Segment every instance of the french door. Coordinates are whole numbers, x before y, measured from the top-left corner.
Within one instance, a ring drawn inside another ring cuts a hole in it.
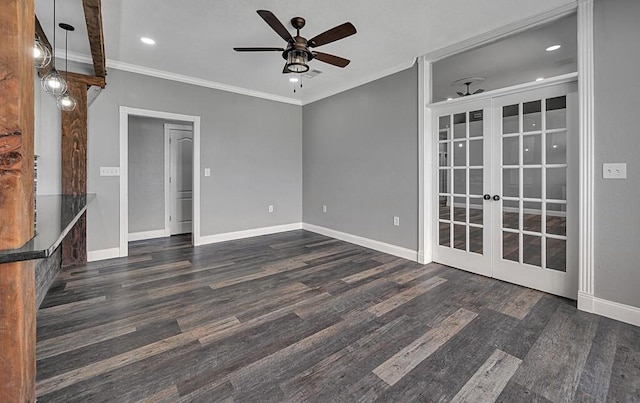
[[[433,182],[437,184],[434,235],[434,261],[574,299],[577,295],[578,145],[577,92],[575,83],[568,83],[434,109],[438,168]]]

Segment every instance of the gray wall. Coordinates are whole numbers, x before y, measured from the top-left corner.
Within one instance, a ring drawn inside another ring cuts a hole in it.
[[[303,111],[303,198],[304,222],[415,250],[418,248],[418,108],[417,103],[418,95],[417,66],[404,71],[304,106]],[[400,217],[400,227],[393,226],[393,216]],[[327,205],[327,213],[322,212],[322,205]]]
[[[201,116],[201,235],[205,236],[234,231],[299,222],[302,218],[302,138],[302,108],[297,106],[110,69],[107,87],[89,108],[88,123],[88,192],[98,193],[88,212],[88,251],[119,247],[119,177],[99,177],[100,166],[119,166],[119,106],[123,106]],[[204,177],[203,168],[211,168],[211,177]],[[275,205],[275,213],[268,213],[268,204]]]
[[[45,93],[40,84],[40,79],[36,73],[34,87],[34,121],[35,125],[34,136],[34,148],[35,154],[39,156],[38,163],[38,176],[37,193],[43,195],[61,194],[61,114],[58,108],[54,97]]]
[[[640,308],[640,215],[633,207],[640,198],[640,127],[638,119],[640,108],[640,84],[636,78],[640,67],[640,2],[636,0],[599,0],[595,2],[594,16],[595,54],[595,154],[596,163],[595,202],[595,296]],[[602,164],[606,162],[627,162],[627,180],[602,180]]]
[[[128,152],[129,156],[128,185],[129,233],[158,230],[164,230],[165,223],[164,164],[164,124],[169,123],[193,126],[190,122],[167,121],[161,119],[135,116],[129,116]]]

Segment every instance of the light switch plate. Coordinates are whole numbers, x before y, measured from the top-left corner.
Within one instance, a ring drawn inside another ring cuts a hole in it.
[[[211,172],[210,168],[205,168],[204,171],[204,176],[207,177],[211,176]]]
[[[626,179],[627,175],[626,171],[627,165],[626,163],[603,163],[603,179]]]
[[[119,167],[100,167],[100,176],[120,176],[120,171]]]

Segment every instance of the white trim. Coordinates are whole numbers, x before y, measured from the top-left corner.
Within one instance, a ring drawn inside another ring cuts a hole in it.
[[[155,230],[138,232],[128,234],[128,242],[136,241],[154,239],[167,237],[164,228],[159,230]]]
[[[196,245],[200,243],[200,235],[201,203],[201,180],[200,163],[201,159],[200,146],[201,122],[200,116],[195,116],[193,123],[193,151],[194,149],[193,160],[194,167],[193,176],[193,214],[192,231],[193,245]]]
[[[302,223],[302,229],[330,237],[378,251],[396,256],[413,261],[418,261],[418,251],[409,249],[386,243],[362,237],[307,223]]]
[[[87,251],[87,261],[90,262],[111,259],[120,257],[120,248],[110,248],[106,249],[91,251]]]
[[[415,59],[411,59],[411,62],[406,62],[374,74],[361,78],[346,85],[326,91],[322,93],[303,99],[301,105],[307,105],[317,101],[346,91],[380,79],[410,68],[415,64]]]
[[[184,83],[243,95],[301,106],[302,102],[298,99],[281,96],[253,90],[189,76],[183,75],[123,62],[107,58],[106,63],[107,67],[123,71]],[[68,52],[68,59],[77,62],[89,64],[93,64],[91,57],[74,52]],[[63,54],[64,49],[60,50],[56,49],[56,54]]]
[[[578,7],[578,65],[579,77],[578,84],[580,130],[579,177],[579,292],[585,295],[594,296],[594,274],[595,268],[594,257],[595,241],[594,218],[594,190],[595,168],[594,145],[595,140],[594,117],[594,58],[593,25],[593,0],[581,1]]]
[[[130,112],[126,107],[120,106],[119,111],[120,116],[119,153],[120,179],[119,177],[120,191],[119,197],[120,217],[119,224],[120,229],[119,244],[119,256],[124,257],[128,255],[128,168],[128,116]]]
[[[637,326],[640,326],[640,308],[615,302],[599,298],[589,295],[583,293],[579,293],[578,300],[578,309],[589,312]]]
[[[525,91],[552,86],[559,84],[573,82],[578,80],[578,72],[573,72],[553,77],[547,78],[541,81],[534,81],[503,88],[487,91],[479,94],[457,98],[447,101],[441,101],[426,105],[427,107],[436,109],[439,108],[458,106],[468,103],[477,101],[477,100],[509,95]]]
[[[120,106],[119,108],[120,118],[120,133],[119,137],[120,145],[120,229],[119,256],[122,257],[128,256],[128,118],[130,115],[188,122],[192,122],[193,126],[194,153],[193,164],[194,179],[193,198],[193,233],[192,242],[195,246],[200,239],[200,199],[200,117],[173,113]]]
[[[506,37],[517,33],[543,25],[573,13],[576,9],[577,5],[576,1],[572,0],[561,6],[539,13],[527,18],[513,22],[498,28],[438,50],[425,55],[425,59],[431,62],[434,62],[448,57]]]
[[[171,236],[170,219],[170,187],[168,183],[168,179],[170,175],[170,153],[169,140],[170,132],[169,134],[168,124],[165,123],[163,126],[164,132],[164,139],[163,137],[164,145],[164,176],[163,180],[164,190],[164,235],[167,236]]]
[[[431,173],[433,162],[433,141],[427,135],[432,124],[432,110],[423,106],[432,102],[432,63],[425,60],[424,57],[419,57],[418,62],[418,141],[419,159],[418,220],[418,262],[425,265],[433,260],[433,244],[432,239],[433,221],[431,216],[432,198],[434,187],[433,177]]]
[[[198,246],[223,242],[260,236],[303,229],[303,223],[293,223],[288,224],[273,226],[237,231],[205,236],[201,236],[195,246]]]

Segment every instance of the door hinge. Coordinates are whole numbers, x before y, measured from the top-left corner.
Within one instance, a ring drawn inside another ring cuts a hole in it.
[[[170,176],[169,178],[169,182],[171,183],[172,182],[172,178]]]
[[[170,214],[169,221],[173,220],[172,219],[171,215]]]

